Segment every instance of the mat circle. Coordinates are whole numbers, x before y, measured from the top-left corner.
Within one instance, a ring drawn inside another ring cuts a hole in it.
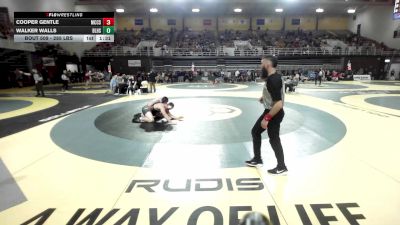
[[[371,82],[366,82],[366,84],[378,85],[393,86],[400,86],[400,81],[369,81]]]
[[[392,109],[399,110],[400,110],[400,96],[383,96],[381,97],[373,97],[365,99],[365,102],[375,105]]]
[[[54,126],[51,132],[51,139],[63,149],[77,155],[104,162],[133,166],[142,166],[152,149],[156,147],[167,150],[173,155],[177,149],[187,154],[188,150],[198,149],[202,151],[186,156],[190,158],[199,154],[203,157],[213,157],[213,154],[223,155],[226,160],[220,162],[220,166],[224,168],[243,167],[243,159],[249,158],[249,148],[252,138],[250,132],[255,122],[263,110],[261,105],[254,99],[238,97],[198,97],[196,98],[181,98],[173,99],[176,106],[176,113],[180,112],[182,107],[200,107],[206,104],[225,105],[240,109],[242,113],[234,117],[222,120],[205,121],[191,119],[174,126],[163,124],[135,124],[131,123],[132,115],[140,111],[146,101],[134,101],[96,107],[72,115],[62,120]],[[296,140],[303,143],[290,151],[299,156],[311,155],[329,148],[342,139],[346,132],[345,125],[335,117],[325,112],[303,105],[287,103],[285,110],[286,115],[281,127],[282,140]]]

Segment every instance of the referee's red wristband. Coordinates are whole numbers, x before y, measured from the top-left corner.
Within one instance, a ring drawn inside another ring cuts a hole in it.
[[[268,112],[264,117],[264,120],[269,121],[272,119],[272,114],[271,116]]]

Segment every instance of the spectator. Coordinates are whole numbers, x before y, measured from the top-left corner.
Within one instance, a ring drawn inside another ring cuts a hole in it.
[[[238,70],[236,70],[235,75],[235,82],[238,82],[240,75],[240,71]]]
[[[16,81],[19,88],[22,88],[23,86],[23,77],[24,73],[20,70],[17,68],[14,72]]]
[[[91,70],[89,70],[89,72],[88,70],[86,74],[85,72],[85,79],[86,85],[85,83],[86,88],[90,87],[90,86],[92,79],[93,74]]]
[[[68,71],[64,70],[62,76],[61,74],[62,85],[63,83],[62,88],[63,93],[64,91],[68,90],[69,86],[68,86],[70,79],[68,75],[67,76],[67,72]]]
[[[43,88],[43,77],[36,69],[32,69],[32,74],[30,75],[32,75],[35,82],[36,89],[37,93],[36,97],[40,96],[40,94],[43,98],[45,96]]]
[[[156,91],[156,87],[155,85],[157,81],[156,79],[157,75],[157,73],[153,71],[152,70],[149,74],[149,80],[148,78],[149,88],[149,93],[155,93]]]
[[[117,77],[119,76],[116,75],[112,76],[112,77],[110,81],[110,90],[112,94],[115,94],[117,91],[118,86]]]
[[[117,83],[117,91],[116,95],[120,95],[120,94],[124,93],[124,91],[126,87],[126,83],[124,81],[124,75],[126,74],[118,74],[117,79],[116,77]]]

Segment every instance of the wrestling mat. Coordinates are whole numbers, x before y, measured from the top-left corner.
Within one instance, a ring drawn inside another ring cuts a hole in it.
[[[338,82],[315,87],[313,83],[300,85],[295,93],[286,94],[285,117],[281,127],[281,138],[289,171],[286,176],[274,176],[267,174],[267,169],[275,167],[276,161],[265,132],[262,148],[264,168],[246,168],[244,161],[252,158],[252,141],[250,130],[264,108],[257,101],[261,94],[262,85],[253,83],[235,84],[174,84],[157,86],[158,93],[119,97],[105,94],[102,88],[64,93],[53,87],[47,98],[32,97],[32,90],[0,93],[0,221],[0,225],[22,224],[27,225],[99,225],[104,224],[123,225],[236,225],[241,217],[249,211],[258,211],[268,216],[274,225],[357,224],[375,224],[395,225],[399,223],[400,193],[399,137],[400,117],[400,86],[357,82]],[[147,101],[159,96],[168,96],[175,106],[171,113],[184,116],[185,120],[176,125],[160,124],[135,124],[130,121]]]

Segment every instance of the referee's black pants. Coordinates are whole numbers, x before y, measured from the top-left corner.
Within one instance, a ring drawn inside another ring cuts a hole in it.
[[[278,163],[278,168],[282,169],[286,167],[284,160],[284,155],[283,150],[280,139],[280,125],[283,119],[285,114],[282,108],[271,120],[268,124],[267,131],[269,137],[269,141],[274,152]],[[261,122],[266,114],[269,112],[269,109],[266,109],[256,122],[253,127],[251,132],[252,134],[253,142],[254,160],[262,160],[261,153],[261,145],[262,139],[261,134],[266,130],[261,127]]]

